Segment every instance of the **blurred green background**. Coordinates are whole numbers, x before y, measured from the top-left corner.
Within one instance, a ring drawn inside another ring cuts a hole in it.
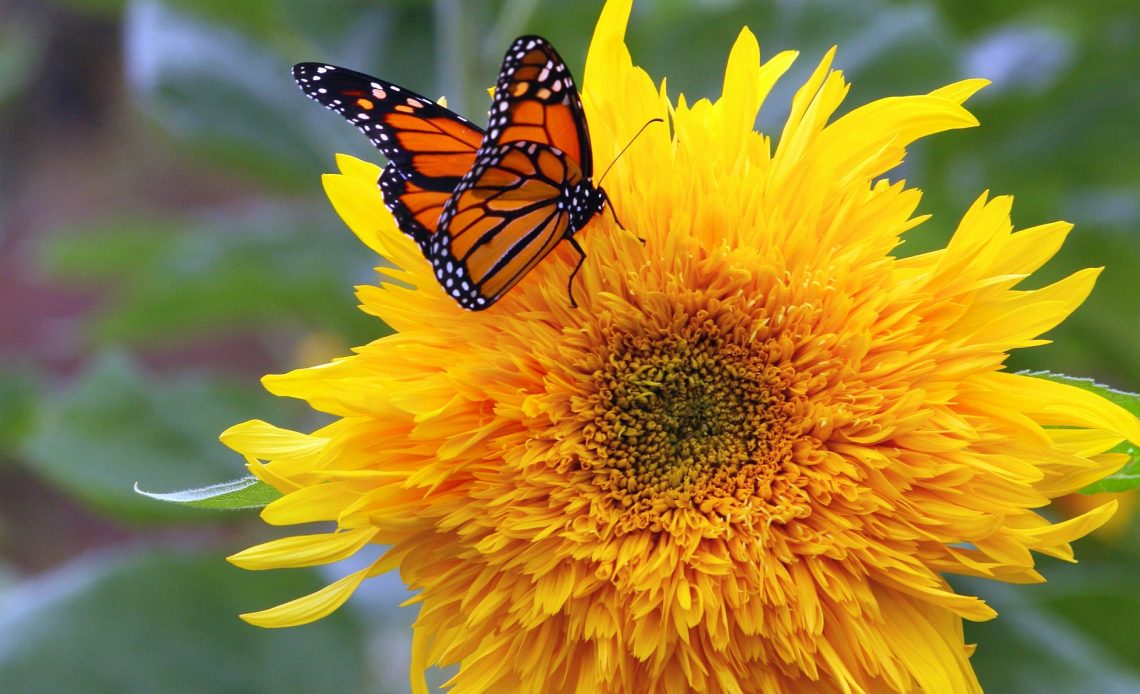
[[[319,178],[340,151],[381,162],[357,131],[301,96],[288,75],[293,62],[318,59],[374,73],[433,97],[446,93],[452,108],[480,120],[505,47],[518,33],[540,33],[553,40],[578,76],[600,2],[309,0],[0,0],[0,690],[7,692],[406,691],[410,611],[396,607],[406,596],[396,576],[371,580],[337,615],[313,625],[279,632],[250,628],[235,617],[308,592],[349,570],[246,573],[222,561],[232,551],[284,534],[263,525],[253,512],[191,511],[138,496],[131,487],[165,491],[225,481],[243,475],[242,460],[216,442],[223,428],[253,416],[308,430],[321,421],[297,404],[270,397],[258,386],[258,376],[322,361],[383,334],[386,327],[356,311],[352,285],[373,281],[374,256],[347,231],[322,196]],[[1015,223],[1022,227],[1061,218],[1078,224],[1070,243],[1035,281],[1038,286],[1084,266],[1107,266],[1093,297],[1053,337],[1055,344],[1013,357],[1016,368],[1047,368],[1140,391],[1140,294],[1134,274],[1140,263],[1140,8],[1135,1],[913,2],[643,0],[635,8],[628,39],[637,62],[689,97],[718,96],[725,57],[741,25],[752,27],[766,56],[791,47],[802,53],[757,123],[777,134],[791,93],[830,45],[840,44],[837,64],[854,84],[847,108],[886,95],[924,92],[960,78],[985,75],[996,83],[969,103],[984,127],[938,136],[914,148],[902,174],[926,193],[923,210],[936,218],[908,238],[904,253],[941,246],[966,207],[984,189],[1016,195]],[[1113,529],[1079,543],[1080,567],[1041,561],[1048,585],[1011,587],[956,579],[958,587],[981,594],[1002,613],[995,623],[967,626],[982,682],[994,692],[1140,692],[1140,525],[1126,512]]]

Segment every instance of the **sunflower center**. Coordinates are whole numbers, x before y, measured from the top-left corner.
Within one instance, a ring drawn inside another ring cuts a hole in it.
[[[655,335],[618,333],[610,336],[609,360],[593,372],[593,392],[584,413],[592,418],[585,428],[586,455],[582,462],[593,471],[593,482],[619,512],[618,531],[667,528],[680,510],[715,519],[748,517],[751,523],[758,512],[775,521],[805,515],[805,497],[796,485],[792,451],[800,433],[802,417],[796,417],[798,398],[792,395],[795,373],[769,359],[770,350],[728,339],[710,322],[693,329]]]
[[[758,417],[763,418],[765,393],[754,387],[755,369],[737,347],[685,342],[675,339],[665,344],[634,346],[607,376],[606,389],[613,394],[611,409],[614,415],[609,433],[614,435],[606,450],[611,467],[625,471],[644,490],[689,488],[696,480],[730,464],[744,462],[759,442],[748,436]]]

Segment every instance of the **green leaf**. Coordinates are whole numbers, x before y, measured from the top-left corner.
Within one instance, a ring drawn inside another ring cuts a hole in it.
[[[1125,441],[1110,451],[1127,455],[1131,458],[1121,470],[1080,490],[1080,493],[1088,494],[1108,492],[1123,492],[1140,488],[1140,449],[1135,444]],[[1119,390],[1098,383],[1091,379],[1074,377],[1043,371],[1021,372],[1029,376],[1042,378],[1072,386],[1094,393],[1119,406],[1136,416],[1140,417],[1140,395]]]
[[[221,561],[222,547],[203,554],[109,552],[77,560],[5,590],[0,597],[0,681],[4,692],[113,692],[129,694],[171,691],[205,694],[209,692],[357,692],[378,690],[365,666],[363,626],[346,607],[314,624],[294,629],[265,630],[252,627],[237,619],[239,613],[265,608],[317,590],[329,581],[313,571],[245,572]]]
[[[168,493],[147,492],[139,487],[137,483],[134,488],[135,492],[156,500],[180,504],[192,507],[222,509],[237,509],[260,508],[282,496],[278,490],[252,476],[247,476],[236,480],[200,488]]]

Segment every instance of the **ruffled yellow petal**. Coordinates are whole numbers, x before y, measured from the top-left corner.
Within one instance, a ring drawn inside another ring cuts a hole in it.
[[[968,651],[964,645],[960,622],[950,619],[919,602],[896,600],[884,601],[884,634],[887,645],[903,661],[906,671],[913,679],[913,683],[895,682],[893,688],[897,691],[913,691],[928,694],[954,694],[983,691],[968,661]]]

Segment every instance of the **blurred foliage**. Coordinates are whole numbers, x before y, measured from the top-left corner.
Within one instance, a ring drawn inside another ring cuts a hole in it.
[[[186,520],[188,512],[180,507],[154,503],[132,489],[137,481],[142,488],[184,488],[201,485],[202,480],[233,478],[234,458],[216,441],[218,433],[235,422],[254,415],[277,420],[285,417],[284,406],[252,397],[252,390],[203,373],[184,373],[168,379],[159,389],[153,386],[158,379],[119,354],[100,355],[78,380],[47,399],[23,447],[24,460],[33,470],[68,492],[72,497],[121,518],[132,520],[178,516]]]
[[[364,634],[359,622],[346,613],[297,630],[261,631],[250,628],[234,616],[254,605],[286,600],[321,587],[313,575],[293,574],[267,585],[257,576],[220,562],[213,552],[180,555],[154,548],[77,560],[7,592],[0,601],[0,677],[7,692],[322,692],[365,691]]]
[[[9,22],[0,26],[0,107],[27,85],[28,76],[35,73],[35,67],[42,44],[42,38],[34,27],[20,17],[15,17]]]
[[[244,328],[272,329],[290,325],[302,329],[325,328],[355,341],[368,340],[378,332],[375,320],[354,309],[350,285],[342,273],[360,258],[359,246],[350,235],[313,233],[320,225],[320,217],[308,211],[265,205],[252,212],[186,224],[167,219],[116,219],[75,230],[64,229],[44,246],[42,256],[47,271],[71,284],[114,283],[117,299],[91,320],[89,336],[96,344],[163,344],[184,340],[187,333],[199,336],[223,334]]]
[[[197,691],[405,691],[410,611],[394,608],[405,596],[397,580],[374,580],[334,617],[303,629],[268,632],[247,627],[234,616],[306,593],[331,579],[305,571],[247,574],[221,561],[229,552],[274,535],[250,513],[185,509],[135,495],[132,484],[158,491],[214,484],[242,475],[241,460],[215,441],[222,429],[252,416],[304,428],[320,423],[312,413],[261,392],[257,376],[324,360],[385,334],[387,327],[355,310],[352,285],[374,281],[375,257],[354,239],[324,201],[318,180],[339,151],[380,160],[355,130],[303,98],[288,75],[295,61],[323,60],[378,74],[430,96],[447,95],[451,107],[479,121],[505,45],[518,33],[542,33],[558,46],[578,76],[601,0],[569,4],[552,0],[338,0],[319,4],[301,0],[13,0],[0,6],[0,289],[0,626],[0,680],[7,691]],[[941,247],[965,209],[983,190],[1016,195],[1015,222],[1022,227],[1064,218],[1078,225],[1065,250],[1034,283],[1044,284],[1083,266],[1107,266],[1092,299],[1051,335],[1055,344],[1012,356],[1011,366],[1086,376],[1131,391],[1140,390],[1140,294],[1129,269],[1140,264],[1140,81],[1140,15],[1133,0],[969,2],[903,0],[778,2],[643,0],[636,5],[628,39],[636,62],[691,99],[719,96],[724,59],[742,24],[758,34],[764,56],[795,48],[801,56],[758,118],[759,127],[777,136],[792,94],[830,45],[853,87],[845,109],[885,95],[925,92],[960,78],[984,75],[995,82],[969,103],[983,127],[937,136],[914,147],[898,174],[922,189],[932,221],[908,235],[903,253]],[[1140,608],[1133,585],[1140,565],[1140,532],[1126,519],[1123,532],[1079,543],[1080,568],[1048,561],[1044,587],[1009,587],[954,580],[999,607],[1001,619],[968,628],[982,682],[995,692],[1140,690]]]
[[[1087,541],[1078,549],[1082,559],[1079,565],[1064,564],[1047,558],[1040,562],[1048,583],[1036,586],[1011,586],[973,579],[951,580],[958,589],[982,596],[1000,615],[987,623],[966,623],[966,642],[979,644],[972,661],[987,692],[1090,692],[1124,694],[1140,691],[1140,675],[1135,644],[1140,642],[1140,597],[1127,585],[1140,569],[1137,554],[1104,553]]]
[[[6,454],[10,455],[30,434],[37,417],[39,395],[37,387],[39,380],[34,364],[24,361],[0,364],[0,462]]]

